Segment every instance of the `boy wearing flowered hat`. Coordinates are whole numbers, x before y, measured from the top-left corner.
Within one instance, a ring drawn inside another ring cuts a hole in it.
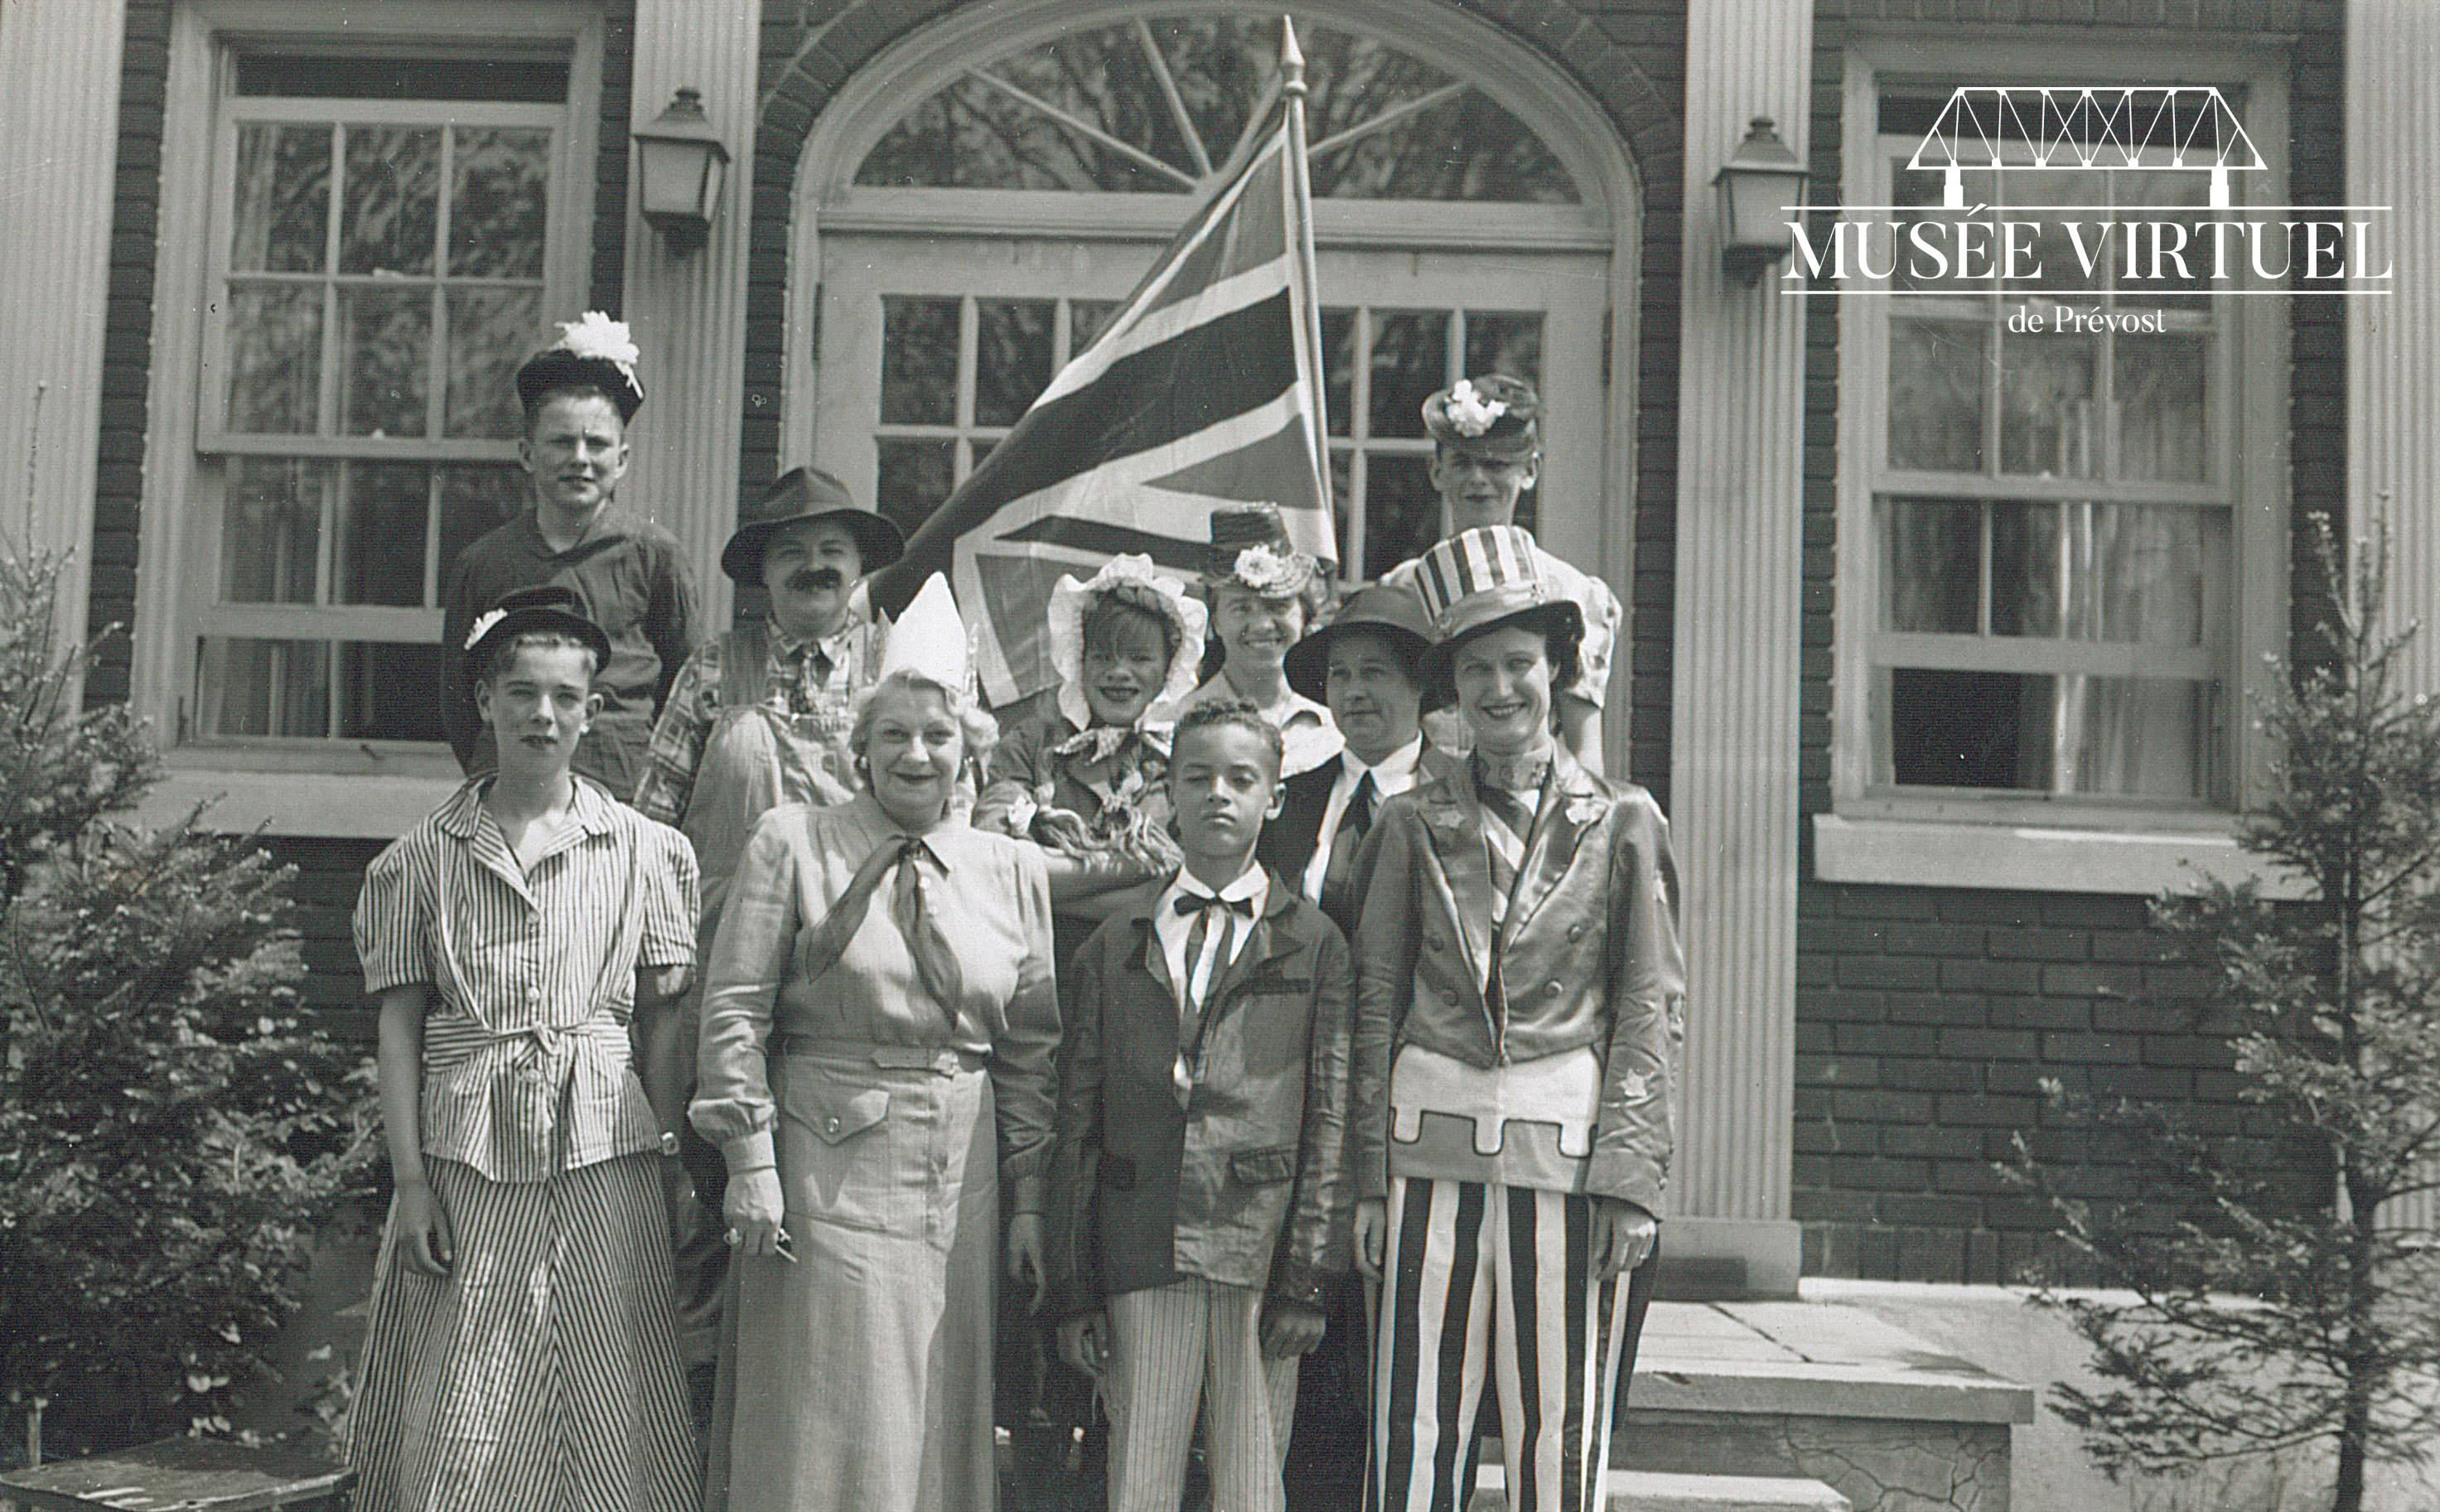
[[[1479,528],[1513,526],[1521,495],[1536,483],[1541,457],[1540,401],[1531,385],[1511,375],[1496,373],[1461,381],[1426,400],[1423,421],[1435,445],[1429,474],[1444,515],[1444,537]],[[1541,571],[1557,592],[1579,605],[1584,623],[1576,675],[1556,692],[1554,715],[1561,739],[1583,766],[1597,773],[1604,769],[1601,724],[1615,641],[1624,615],[1618,596],[1608,585],[1535,545]],[[1465,725],[1452,711],[1427,717],[1425,727],[1436,747],[1462,755],[1470,746]],[[1383,581],[1413,588],[1420,557],[1399,565],[1384,574]]]
[[[449,567],[443,587],[444,725],[457,756],[469,774],[493,770],[498,752],[475,711],[463,648],[475,618],[507,592],[547,583],[571,588],[588,616],[608,635],[611,649],[593,684],[602,707],[575,759],[575,770],[600,782],[622,801],[632,796],[645,769],[645,750],[655,712],[691,645],[694,597],[679,547],[669,531],[619,506],[615,498],[630,459],[627,427],[645,397],[636,373],[637,352],[625,325],[597,312],[560,325],[560,336],[520,367],[514,378],[526,421],[518,454],[529,479],[530,505],[465,548]]]

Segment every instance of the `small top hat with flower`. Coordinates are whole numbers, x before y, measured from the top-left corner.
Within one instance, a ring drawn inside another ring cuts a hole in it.
[[[631,421],[645,400],[637,369],[640,355],[626,323],[596,311],[584,313],[577,321],[557,322],[558,337],[529,356],[517,369],[514,380],[521,403],[529,410],[543,395],[555,388],[573,386],[597,387],[609,396],[624,423]]]
[[[1208,548],[1203,576],[1208,588],[1234,584],[1266,598],[1310,597],[1319,577],[1319,562],[1293,547],[1278,506],[1272,503],[1230,504],[1213,509],[1210,516],[1211,544]]]
[[[1422,408],[1426,433],[1437,442],[1456,449],[1513,459],[1529,456],[1538,448],[1541,404],[1532,385],[1507,374],[1494,373],[1459,381],[1450,387],[1430,395]]]
[[[595,653],[597,673],[608,661],[612,648],[608,635],[585,611],[583,602],[574,590],[562,585],[543,585],[510,590],[472,623],[462,646],[469,680],[478,681],[487,674],[493,657],[518,634],[529,631],[548,631],[573,636]]]

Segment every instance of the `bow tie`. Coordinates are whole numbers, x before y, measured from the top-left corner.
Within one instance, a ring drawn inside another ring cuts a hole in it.
[[[1221,908],[1250,919],[1254,913],[1254,902],[1251,897],[1225,898],[1214,895],[1191,892],[1178,894],[1174,903],[1175,911],[1181,916],[1194,914],[1211,908]]]

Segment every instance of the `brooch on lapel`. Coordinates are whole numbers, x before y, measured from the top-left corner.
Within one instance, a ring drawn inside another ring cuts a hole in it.
[[[1589,824],[1599,819],[1607,806],[1600,797],[1592,795],[1580,795],[1570,799],[1565,809],[1565,818],[1572,824],[1581,826]]]
[[[1629,1101],[1639,1101],[1649,1095],[1650,1080],[1641,1071],[1629,1071],[1622,1079],[1623,1095]]]

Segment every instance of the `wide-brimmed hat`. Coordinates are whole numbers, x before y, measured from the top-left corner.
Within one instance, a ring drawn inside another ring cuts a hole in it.
[[[1290,646],[1283,658],[1284,678],[1295,692],[1315,701],[1324,701],[1331,646],[1339,636],[1351,630],[1377,635],[1390,644],[1418,687],[1430,688],[1423,665],[1437,638],[1421,597],[1409,588],[1381,582],[1364,586],[1350,597],[1331,622],[1309,633]]]
[[[1204,567],[1204,581],[1210,587],[1232,583],[1272,599],[1304,595],[1320,571],[1317,559],[1295,549],[1277,505],[1268,503],[1228,505],[1212,509],[1210,515],[1211,541]]]
[[[587,312],[576,321],[557,322],[559,336],[529,357],[513,375],[521,404],[529,408],[542,394],[554,387],[570,385],[595,385],[610,396],[623,422],[631,421],[645,400],[636,368],[640,355],[627,325],[600,312]]]
[[[1051,663],[1060,679],[1059,701],[1062,712],[1081,726],[1090,723],[1089,708],[1082,699],[1084,621],[1095,603],[1113,597],[1167,622],[1176,642],[1154,705],[1181,702],[1196,686],[1205,645],[1208,611],[1180,580],[1158,571],[1152,558],[1137,552],[1112,557],[1091,579],[1082,582],[1064,574],[1051,590],[1049,606],[1049,639]]]
[[[741,513],[740,523],[724,548],[720,565],[727,575],[743,584],[761,585],[762,554],[771,537],[782,529],[805,521],[829,521],[844,527],[857,541],[865,572],[871,572],[897,561],[905,549],[905,537],[897,525],[886,516],[855,503],[845,485],[831,475],[816,468],[798,467],[780,476]]]
[[[559,585],[544,585],[511,590],[473,622],[462,647],[470,682],[481,678],[493,653],[511,637],[524,631],[549,630],[574,635],[596,653],[597,673],[611,657],[611,641],[606,632],[586,614],[582,598],[571,588]]]
[[[1541,408],[1537,393],[1529,383],[1506,374],[1495,373],[1461,381],[1428,397],[1422,409],[1426,430],[1434,441],[1455,448],[1510,458],[1528,456],[1539,446],[1538,422]]]
[[[1585,624],[1580,605],[1561,592],[1545,568],[1539,549],[1531,533],[1516,526],[1489,526],[1463,531],[1434,545],[1421,556],[1413,583],[1441,639],[1425,656],[1427,679],[1445,692],[1453,654],[1462,643],[1497,628],[1536,628],[1580,644]]]

